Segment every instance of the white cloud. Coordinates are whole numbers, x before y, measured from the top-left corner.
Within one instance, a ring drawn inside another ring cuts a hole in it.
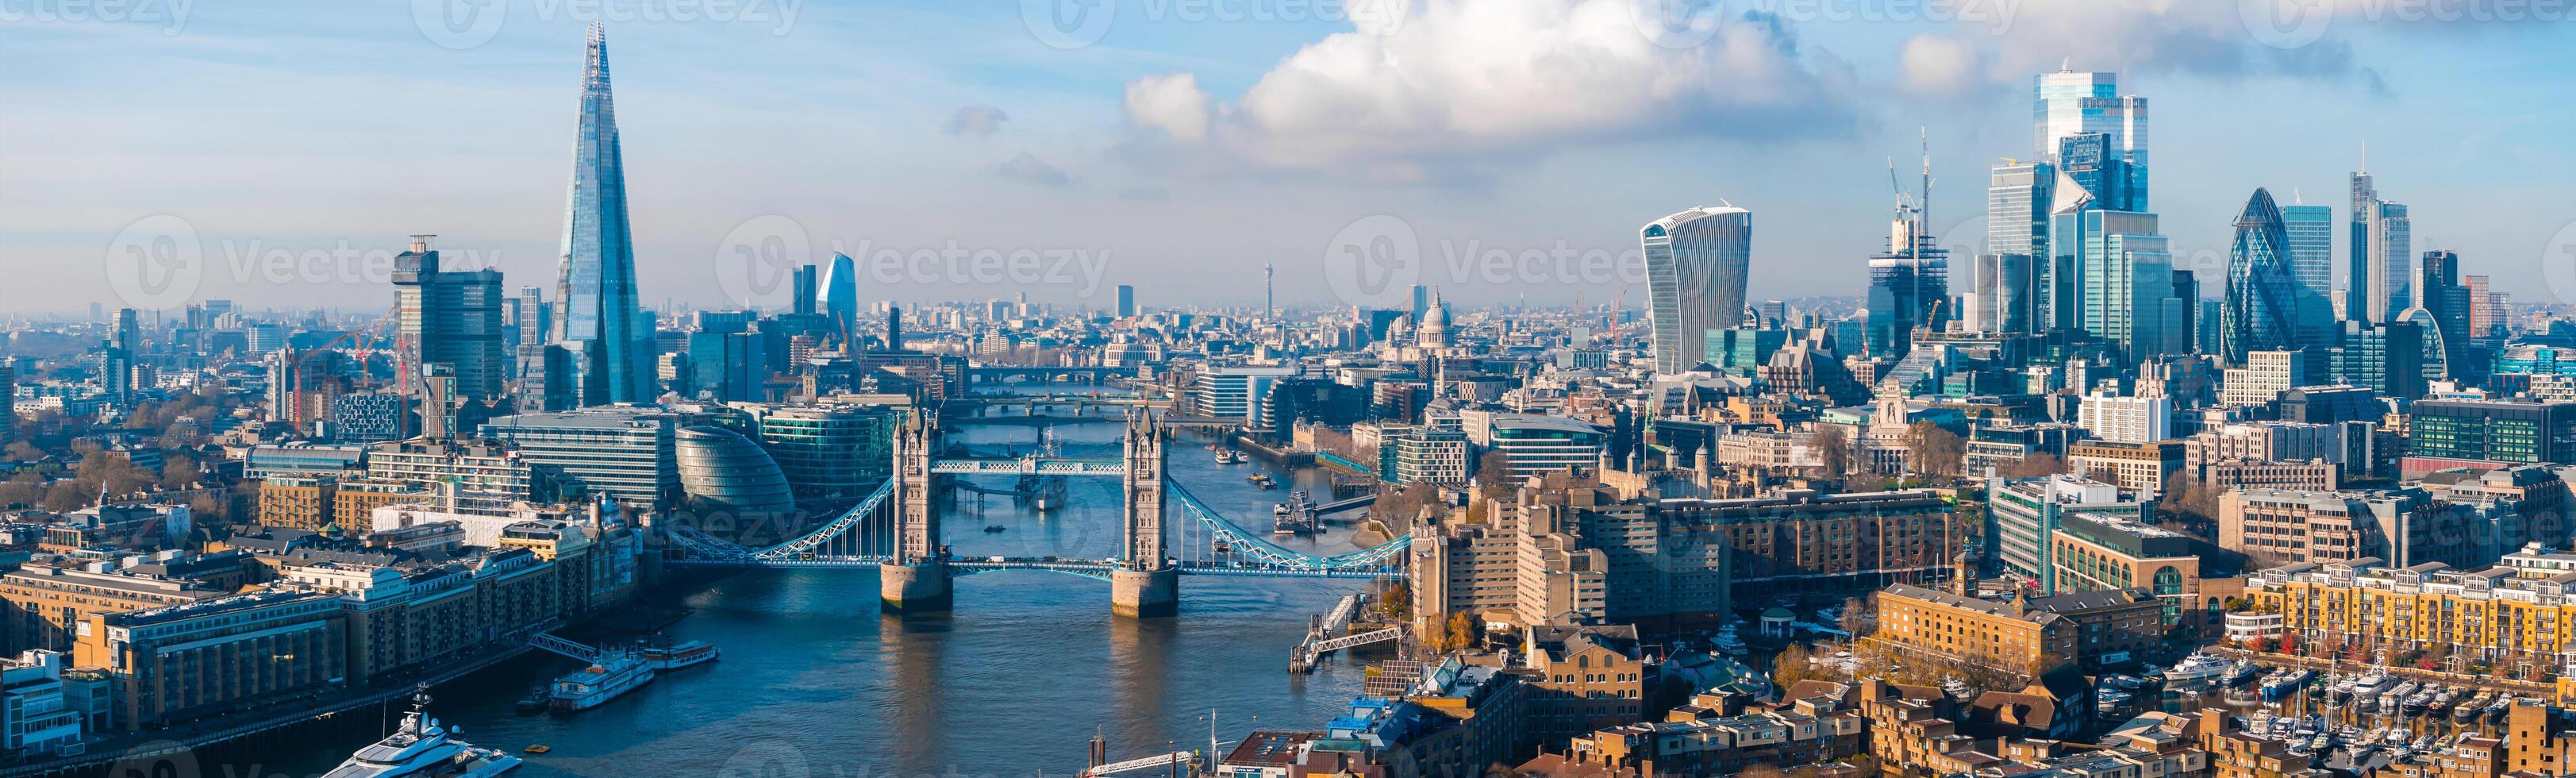
[[[1069,185],[1071,181],[1070,177],[1057,167],[1038,158],[1028,152],[1024,151],[1000,165],[996,170],[1004,177],[1028,183],[1058,187]]]
[[[1917,35],[1906,40],[1899,53],[1899,82],[1912,93],[1947,96],[1968,93],[1984,83],[1985,76],[1980,67],[1981,53],[1969,44],[1953,38],[1925,35]]]
[[[2379,89],[2376,74],[2361,66],[2349,42],[2335,35],[2322,8],[2315,19],[2266,16],[2270,3],[2301,5],[2311,0],[2022,0],[2000,29],[1984,24],[1958,24],[1944,34],[1948,42],[1987,51],[1984,71],[1991,84],[2024,85],[2033,73],[2057,70],[2062,64],[2077,70],[2174,73],[2223,78],[2263,76],[2331,80],[2351,79]],[[1908,67],[1921,42],[1928,58],[1932,39],[1919,36],[1906,47]]]
[[[1140,78],[1125,89],[1126,118],[1139,135],[1122,150],[1132,160],[1180,172],[1220,173],[1238,170],[1360,170],[1370,177],[1420,181],[1473,170],[1495,159],[1534,156],[1566,144],[1638,137],[1688,135],[1743,139],[1799,138],[1843,134],[1853,121],[1841,101],[1849,81],[1836,67],[1820,68],[1804,60],[1789,30],[1759,13],[1722,20],[1695,46],[1659,41],[1642,10],[1658,0],[1418,0],[1402,25],[1332,35],[1289,56],[1231,103],[1207,95],[1190,72]]]
[[[961,137],[967,136],[986,137],[998,132],[1002,123],[1010,118],[1001,108],[989,105],[970,105],[961,107],[942,125],[942,132],[947,135]]]

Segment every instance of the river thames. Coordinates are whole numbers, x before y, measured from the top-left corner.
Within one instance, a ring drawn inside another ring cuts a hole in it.
[[[1318,729],[1360,690],[1364,670],[1345,656],[1329,660],[1314,675],[1291,675],[1284,668],[1311,615],[1329,609],[1340,595],[1373,587],[1366,581],[1184,576],[1179,618],[1136,620],[1111,616],[1106,583],[1053,573],[1002,570],[957,578],[954,613],[897,617],[880,614],[873,570],[746,571],[704,585],[682,601],[693,612],[668,630],[675,640],[703,640],[721,647],[720,662],[673,672],[601,708],[572,716],[515,714],[512,703],[530,688],[574,667],[571,661],[537,653],[438,690],[432,710],[474,743],[515,753],[534,743],[551,747],[513,775],[907,776],[1072,774],[1082,768],[1094,732],[1106,736],[1112,760],[1208,747],[1210,709],[1216,711],[1217,737],[1229,744],[1253,728]],[[1004,497],[961,496],[944,523],[956,555],[1103,557],[1115,552],[1122,499],[1116,478],[1073,479],[1067,508],[1043,516]],[[1261,463],[1218,465],[1203,446],[1211,439],[1182,432],[1168,448],[1169,476],[1249,529],[1266,530],[1271,506],[1296,487],[1329,500],[1326,474]],[[317,775],[367,742],[362,732],[345,742],[315,743],[246,774]],[[1057,426],[1066,455],[1115,456],[1122,427],[1114,422]],[[948,434],[980,449],[1035,441],[1035,429],[1015,426],[966,426]],[[1284,542],[1290,548],[1324,554],[1349,552],[1352,512],[1318,536]],[[1284,482],[1278,491],[1259,491],[1245,477],[1269,471]]]

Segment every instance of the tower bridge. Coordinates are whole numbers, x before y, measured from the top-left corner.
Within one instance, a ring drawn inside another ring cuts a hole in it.
[[[958,576],[994,570],[1040,570],[1109,582],[1113,612],[1130,618],[1177,615],[1179,575],[1336,578],[1398,578],[1409,536],[1340,555],[1316,555],[1280,547],[1205,504],[1168,476],[1164,458],[1171,427],[1149,410],[1128,413],[1120,457],[1066,457],[1037,454],[1006,458],[945,457],[937,415],[918,411],[909,414],[893,437],[893,477],[859,503],[814,530],[775,545],[755,549],[722,540],[686,526],[668,527],[672,550],[666,564],[691,567],[874,568],[880,570],[881,604],[889,611],[945,611],[953,606],[952,580]],[[951,475],[1033,475],[1121,478],[1123,502],[1119,548],[1108,558],[956,557],[942,543],[942,518],[935,503]],[[845,553],[850,536],[868,537],[880,531],[892,535],[885,553]]]

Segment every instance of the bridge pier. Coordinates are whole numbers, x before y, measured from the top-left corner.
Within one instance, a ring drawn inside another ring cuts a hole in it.
[[[953,608],[952,575],[944,562],[932,561],[914,564],[888,563],[880,566],[881,584],[881,606],[886,613],[905,613],[944,612]]]
[[[1157,618],[1178,616],[1178,570],[1173,568],[1154,570],[1119,569],[1110,570],[1110,578],[1113,613],[1119,616],[1135,618]]]

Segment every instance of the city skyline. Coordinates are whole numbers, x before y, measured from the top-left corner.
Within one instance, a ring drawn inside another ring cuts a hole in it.
[[[1347,127],[1345,147],[1306,150],[1249,129],[1154,113],[1161,101],[1262,111],[1278,85],[1350,42],[1425,47],[1483,12],[1420,1],[1383,41],[1332,22],[1225,25],[1127,15],[1094,44],[1058,50],[1014,14],[807,8],[782,35],[752,23],[612,23],[631,77],[627,129],[646,132],[628,163],[639,171],[634,235],[642,303],[718,307],[747,298],[785,308],[784,284],[739,284],[704,271],[743,227],[774,216],[803,239],[779,242],[805,260],[915,249],[1063,252],[1027,279],[944,272],[862,287],[868,300],[983,299],[1026,288],[1038,299],[1105,307],[1116,284],[1138,285],[1142,297],[1258,304],[1230,275],[1275,262],[1283,306],[1342,303],[1317,265],[1341,229],[1376,213],[1396,216],[1416,239],[1421,280],[1466,303],[1513,299],[1530,286],[1551,304],[1643,291],[1636,273],[1583,283],[1523,284],[1513,272],[1490,273],[1474,252],[1566,249],[1632,259],[1639,218],[1721,198],[1766,215],[1765,243],[1752,256],[1752,298],[1858,294],[1883,195],[1881,162],[1916,125],[1929,125],[1935,168],[1929,231],[1956,256],[1970,256],[1986,231],[1975,183],[1996,157],[2030,153],[2017,117],[2034,75],[2067,67],[2120,74],[2119,92],[2155,99],[2159,215],[2182,265],[2222,269],[2241,192],[2267,186],[2287,204],[2328,202],[2367,144],[2390,193],[2417,209],[2416,248],[2456,248],[2466,270],[2528,288],[2565,215],[2553,212],[2546,182],[2510,178],[2566,154],[2537,135],[2563,107],[2547,101],[2483,111],[2472,129],[2415,119],[2358,121],[2360,115],[2460,116],[2506,95],[2561,54],[2522,25],[2472,26],[2449,38],[2423,27],[2342,19],[2312,46],[2276,49],[2235,21],[2147,13],[2140,37],[2204,42],[2225,56],[2193,61],[2140,45],[2107,46],[2089,58],[2032,53],[2086,12],[2037,5],[1998,35],[1935,22],[1850,26],[1784,21],[1776,32],[1796,56],[1778,63],[1835,105],[1780,105],[1706,85],[1681,126],[1586,108],[1571,127],[1435,128],[1458,136],[1455,153],[1376,148],[1377,130]],[[102,146],[67,132],[112,110],[68,85],[145,87],[123,110],[188,110],[196,99],[168,81],[133,84],[125,63],[86,74],[16,67],[54,81],[0,80],[15,100],[57,106],[0,132],[62,138],[47,156],[0,143],[18,175],[0,185],[0,198],[27,205],[0,223],[0,254],[32,300],[116,300],[95,265],[138,222],[169,215],[194,237],[208,271],[197,296],[265,305],[331,305],[375,279],[325,269],[320,284],[263,285],[264,253],[399,252],[402,234],[439,231],[451,264],[470,257],[523,283],[553,269],[541,220],[562,138],[562,65],[584,19],[517,14],[478,44],[452,49],[408,19],[326,12],[290,25],[233,17],[209,7],[172,35],[134,25],[27,24],[34,53],[79,62],[131,37],[142,61],[222,62],[232,44],[289,36],[319,41],[308,62],[242,62],[230,66],[262,89],[303,88],[268,112],[205,111],[197,134]],[[859,40],[902,51],[883,31],[935,22],[981,33],[996,66],[937,65],[900,84],[854,90],[851,79],[888,71],[882,59],[821,60],[821,50]],[[364,149],[329,136],[285,144],[322,95],[349,101],[390,100],[445,121],[381,128]],[[152,193],[75,175],[58,158],[121,171],[174,154],[203,162],[155,174],[171,184]],[[1661,57],[1583,26],[1530,43]],[[441,66],[403,71],[408,87],[360,96],[333,87],[410,61]],[[1715,57],[1754,31],[1738,23],[1677,56]],[[278,165],[282,178],[330,185],[280,188],[240,172],[251,158]],[[2474,65],[2435,56],[2475,44],[2523,56]],[[1896,38],[1900,61],[1851,60],[1873,36]],[[1648,156],[1710,160],[1637,178]],[[1038,214],[1013,225],[968,218],[999,207]],[[2247,137],[2298,139],[2258,156],[2239,149]],[[1161,142],[1232,133],[1240,149]],[[1573,197],[1609,177],[1630,179],[1614,195]],[[268,138],[224,152],[206,144],[249,132]],[[210,171],[248,189],[209,199]],[[1587,5],[1541,3],[1528,13],[1578,16]],[[1364,173],[1359,181],[1313,169],[1335,159]],[[841,138],[852,130],[883,138],[862,154]],[[872,105],[866,122],[821,121]]]

